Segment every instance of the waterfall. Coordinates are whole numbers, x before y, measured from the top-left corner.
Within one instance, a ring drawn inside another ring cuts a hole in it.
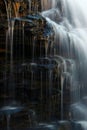
[[[87,82],[87,43],[87,18],[86,16],[87,0],[40,0],[28,0],[24,1],[18,0],[13,1],[3,0],[6,7],[6,11],[7,15],[6,20],[7,20],[7,24],[5,28],[6,33],[5,38],[6,36],[5,53],[5,70],[3,69],[4,72],[0,71],[2,80],[2,75],[6,82],[1,81],[1,86],[5,86],[6,90],[3,92],[7,94],[7,87],[8,89],[8,97],[12,96],[11,98],[16,100],[16,96],[22,103],[27,102],[30,108],[30,104],[35,110],[38,114],[41,121],[45,120],[58,119],[64,120],[66,118],[65,113],[67,107],[70,110],[67,113],[67,117],[77,122],[82,126],[84,130],[87,129],[87,125],[86,124],[87,120],[87,116],[86,112],[87,108],[87,86],[86,88]],[[65,100],[65,94],[69,96],[66,96],[66,98],[70,96],[70,101]],[[7,112],[11,109],[7,108]],[[8,53],[9,50],[10,56]],[[3,64],[3,61],[0,62]]]
[[[63,57],[67,59],[70,59],[74,61],[72,72],[72,87],[70,88],[71,94],[71,110],[73,118],[73,119],[80,120],[87,120],[86,114],[87,104],[83,102],[83,99],[86,95],[87,90],[86,86],[87,82],[86,80],[87,74],[87,36],[87,19],[86,12],[87,4],[87,0],[82,0],[84,1],[78,0],[53,0],[54,2],[54,4],[48,1],[48,4],[44,3],[49,6],[43,9],[42,16],[44,16],[48,22],[52,25],[55,33],[55,41],[54,46],[56,54],[60,54]],[[87,100],[85,99],[84,99],[85,101]],[[84,91],[83,93],[81,92]],[[86,128],[87,130],[87,125]],[[63,6],[60,6],[61,5]]]

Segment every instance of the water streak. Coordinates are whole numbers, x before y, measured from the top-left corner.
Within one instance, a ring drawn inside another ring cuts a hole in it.
[[[31,0],[28,0],[29,4],[29,14],[31,11]]]
[[[58,75],[60,70],[61,72],[61,119],[63,119],[63,99],[64,83],[65,77],[69,77],[72,83],[73,81],[72,87],[70,85],[72,99],[71,97],[71,102],[78,102],[75,104],[70,106],[73,108],[73,119],[78,117],[77,116],[80,114],[83,118],[81,119],[87,120],[87,116],[86,111],[87,105],[83,103],[82,103],[80,99],[84,97],[84,92],[81,98],[81,88],[79,87],[80,83],[84,85],[84,87],[87,83],[86,79],[87,75],[87,25],[87,21],[86,12],[87,4],[87,0],[82,0],[84,1],[78,0],[42,0],[41,3],[43,12],[40,14],[45,18],[48,23],[52,25],[54,31],[55,37],[53,46],[55,51],[54,60],[57,64],[57,71]],[[4,0],[6,8],[7,13],[8,25],[8,38],[6,41],[6,51],[8,45],[7,41],[10,41],[10,76],[12,79],[11,83],[10,81],[10,86],[13,87],[12,89],[13,95],[14,95],[15,90],[14,90],[14,86],[11,86],[14,84],[13,65],[13,42],[14,28],[15,20],[11,20],[12,16],[11,7],[11,2],[7,3],[6,0]],[[34,72],[32,69],[35,58],[35,50],[36,36],[33,36],[35,37],[30,39],[33,43],[32,51],[32,55],[31,74],[31,89],[33,89],[34,85],[35,78],[34,76]],[[45,65],[45,67],[43,68],[49,69],[49,78],[47,72],[46,79],[46,92],[48,89],[48,79],[49,81],[49,97],[52,93],[52,71],[50,70],[50,66],[52,70],[52,67],[49,65]],[[24,39],[24,23],[22,29],[23,33],[23,65],[24,63],[25,56]],[[45,43],[45,57],[49,59],[48,56],[48,45],[49,44]],[[31,2],[32,1],[28,0],[29,4],[29,12],[31,12]],[[18,7],[15,13],[17,18],[18,16],[19,7]],[[50,114],[51,112],[51,103],[50,101],[49,108]],[[42,72],[41,74],[41,90],[42,88]],[[75,94],[72,94],[72,88],[73,86],[75,89],[73,93]],[[37,7],[33,9],[33,11],[37,12]],[[24,72],[23,74],[23,83],[24,81]],[[41,55],[41,49],[40,47],[40,57]],[[6,61],[7,59],[7,51],[6,53]],[[77,112],[78,110],[78,115],[74,113]],[[26,22],[30,22],[28,21],[26,19]],[[42,96],[42,91],[41,93],[41,98]],[[84,116],[86,116],[85,119],[83,117]],[[62,56],[57,56],[57,55],[61,55]]]
[[[44,8],[42,14],[46,19],[53,27],[55,34],[55,39],[54,44],[55,52],[56,56],[58,54],[64,57],[65,59],[69,58],[68,62],[70,63],[70,67],[72,75],[72,81],[76,84],[74,85],[76,86],[72,85],[71,90],[71,96],[72,94],[72,88],[73,86],[77,88],[74,92],[76,93],[76,97],[74,94],[71,99],[72,100],[74,100],[74,102],[80,101],[80,99],[86,95],[83,94],[81,98],[81,92],[80,83],[84,85],[85,86],[84,84],[87,84],[86,78],[87,76],[86,72],[87,68],[87,35],[87,21],[86,12],[87,4],[87,0],[82,0],[84,1],[78,0],[61,0],[63,1],[57,0],[55,3],[55,0],[54,0],[54,4],[49,3],[49,1],[44,2],[43,5],[47,8]],[[79,112],[79,114],[85,113],[82,105],[80,104],[78,108],[77,105],[74,109],[74,112],[76,108]],[[61,86],[63,86],[63,79],[62,77],[62,82]],[[71,60],[75,61],[72,64],[70,60]],[[61,6],[58,5],[62,5],[62,9]],[[51,8],[48,7],[50,6]],[[74,68],[74,73],[73,71]],[[79,111],[82,110],[84,111]],[[73,115],[76,116],[78,115]],[[67,61],[67,60],[66,61],[67,64]],[[87,107],[86,105],[85,107]],[[55,9],[52,9],[53,8]]]

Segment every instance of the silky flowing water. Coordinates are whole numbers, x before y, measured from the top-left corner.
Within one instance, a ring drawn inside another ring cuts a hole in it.
[[[51,44],[50,50],[50,54],[49,55],[50,37],[48,36],[45,42],[45,53],[44,58],[40,59],[41,60],[42,60],[41,64],[36,63],[36,58],[35,60],[36,52],[36,46],[37,38],[36,36],[32,37],[32,35],[29,40],[31,44],[32,41],[31,58],[31,62],[29,58],[26,61],[25,50],[26,52],[25,43],[25,28],[26,22],[32,23],[26,18],[20,18],[19,15],[19,7],[17,8],[15,4],[15,16],[13,17],[11,13],[12,9],[11,7],[10,9],[11,3],[12,2],[6,2],[8,1],[4,0],[6,8],[8,25],[8,28],[6,32],[6,37],[5,68],[4,79],[8,79],[7,69],[6,65],[8,64],[8,53],[7,55],[9,43],[10,45],[10,74],[9,74],[11,81],[9,81],[9,95],[13,95],[12,98],[15,99],[15,89],[16,83],[15,85],[14,66],[14,58],[13,54],[14,40],[14,31],[15,21],[17,21],[22,22],[21,27],[22,25],[22,34],[18,34],[23,36],[22,37],[22,59],[21,63],[20,68],[26,69],[27,67],[27,73],[23,70],[22,74],[22,78],[20,78],[20,74],[16,76],[16,80],[22,80],[20,84],[23,86],[27,86],[25,84],[29,85],[31,89],[34,89],[36,78],[38,78],[38,76],[36,76],[37,72],[36,70],[40,70],[40,84],[41,88],[40,92],[41,106],[43,106],[43,101],[42,103],[43,95],[43,67],[46,71],[45,83],[46,89],[46,95],[48,95],[48,98],[51,99],[53,83],[53,72],[54,66],[52,62],[57,64],[56,75],[57,77],[60,72],[60,78],[61,83],[60,84],[58,80],[58,86],[60,85],[61,86],[60,90],[58,90],[60,95],[61,95],[60,103],[61,111],[60,109],[61,120],[65,119],[64,118],[64,86],[68,87],[67,83],[64,80],[69,81],[70,93],[70,106],[69,113],[71,117],[70,118],[81,124],[84,129],[84,130],[87,129],[86,120],[87,122],[87,116],[86,112],[87,106],[87,97],[86,99],[87,91],[87,79],[86,81],[87,75],[87,35],[87,21],[86,12],[87,4],[87,0],[82,0],[84,1],[78,0],[41,0],[42,10],[41,14],[52,28],[54,32],[54,39]],[[49,110],[49,119],[51,118],[52,108],[52,102],[50,101],[48,106]],[[32,12],[31,11],[31,0],[28,0],[29,8],[28,13]],[[42,57],[42,53],[41,40],[40,43],[40,58]],[[31,78],[30,85],[28,80],[28,78],[26,82],[25,77],[27,77]],[[37,6],[34,10],[33,8],[34,13],[38,11]],[[43,118],[43,114],[42,113],[41,118]],[[30,46],[28,44],[28,50]],[[5,87],[7,82],[6,80],[5,85]],[[21,73],[21,69],[19,69],[19,70]],[[20,63],[20,60],[17,62]],[[44,63],[44,61],[46,62],[48,63]],[[17,74],[17,69],[16,72]]]
[[[61,54],[64,58],[68,57],[67,58],[74,61],[72,64],[72,72],[71,76],[70,76],[72,80],[71,81],[72,85],[71,90],[71,107],[72,119],[79,120],[85,120],[79,123],[81,123],[83,128],[86,129],[87,129],[86,120],[86,114],[87,104],[82,101],[87,99],[83,99],[87,93],[86,94],[87,87],[86,89],[87,84],[86,80],[87,74],[86,70],[87,68],[87,37],[86,39],[87,31],[87,21],[86,12],[87,4],[87,0],[82,0],[84,1],[78,0],[53,0],[54,2],[53,8],[43,11],[42,14],[47,20],[52,25],[55,32],[55,46],[56,54],[60,53],[60,56]],[[66,54],[66,56],[63,54],[65,50]],[[62,6],[61,10],[59,5],[62,5],[61,8]],[[59,47],[59,50],[57,50],[57,47]],[[75,65],[76,63],[76,68],[74,67]],[[82,93],[83,89],[85,91]],[[62,81],[63,83],[63,79],[62,77]],[[74,88],[74,92],[73,94],[73,90]],[[63,109],[62,106],[61,108]],[[56,3],[57,1],[57,5]],[[55,4],[55,8],[54,6]],[[57,19],[58,18],[60,19]]]
[[[72,71],[72,73],[71,75],[69,71],[69,76],[71,83],[71,89],[70,87],[71,93],[71,108],[70,110],[72,114],[71,115],[72,121],[73,119],[78,120],[85,120],[81,122],[80,122],[83,128],[83,129],[87,129],[86,121],[87,117],[86,113],[87,105],[86,99],[82,99],[85,97],[87,88],[86,89],[87,84],[86,80],[87,74],[86,70],[87,68],[87,37],[86,39],[87,31],[87,19],[86,12],[87,4],[87,0],[79,1],[81,0],[74,0],[76,1],[70,0],[53,0],[54,2],[53,6],[49,10],[45,9],[46,10],[42,12],[42,14],[53,27],[55,34],[55,50],[56,54],[59,54],[63,56],[65,60],[66,57],[75,62],[70,62]],[[63,89],[63,82],[64,78],[62,75],[61,80],[61,88]],[[63,112],[61,115],[61,119],[63,119]],[[61,10],[58,5],[58,4],[61,5]],[[63,106],[61,106],[61,109],[63,109]],[[63,98],[63,96],[61,100],[62,102]],[[49,2],[50,1],[46,2],[49,3]],[[68,73],[64,74],[67,75],[67,74]],[[76,63],[76,68],[75,66]],[[74,89],[74,94],[73,92]],[[59,46],[59,50],[58,48]],[[63,90],[61,91],[63,92]],[[84,100],[86,101],[83,101]]]

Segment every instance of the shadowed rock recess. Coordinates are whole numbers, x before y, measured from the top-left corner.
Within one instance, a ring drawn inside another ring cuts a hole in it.
[[[82,34],[86,35],[84,31],[83,34],[81,29],[79,33],[80,26],[79,22],[79,29],[77,28],[77,24],[73,17],[74,9],[70,10],[71,5],[68,1],[70,0],[6,0],[0,0],[0,129],[3,130],[85,130],[86,126],[84,128],[83,126],[86,122],[87,118],[85,114],[87,103],[87,99],[86,92],[87,94],[86,84],[87,82],[85,77],[87,76],[85,71],[86,67],[86,58],[84,50],[82,44],[85,39]],[[82,58],[82,62],[81,64],[80,58]],[[79,17],[76,17],[78,22]],[[77,9],[78,15],[79,13]],[[81,24],[81,28],[83,27]],[[75,44],[78,43],[79,45]]]

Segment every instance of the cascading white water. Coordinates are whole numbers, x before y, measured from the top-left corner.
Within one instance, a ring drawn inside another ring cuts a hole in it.
[[[76,65],[75,72],[73,72],[72,81],[71,95],[72,95],[71,102],[79,102],[79,107],[77,107],[78,103],[74,105],[73,106],[73,111],[79,111],[79,114],[84,115],[84,111],[82,106],[81,99],[82,98],[86,95],[86,86],[87,82],[86,80],[87,74],[86,70],[87,72],[87,17],[86,12],[87,4],[87,0],[82,0],[84,1],[78,0],[53,0],[54,3],[50,3],[53,1],[47,1],[43,3],[49,6],[47,11],[47,6],[45,6],[44,10],[42,13],[42,14],[46,19],[53,27],[55,34],[55,43],[54,47],[56,51],[56,54],[60,54],[61,55],[65,58],[74,60],[74,61]],[[77,114],[75,113],[73,118],[76,119]],[[85,92],[81,93],[81,90],[84,90],[85,87]],[[74,89],[75,94],[72,94],[73,89]],[[85,104],[84,105],[86,109],[87,107],[87,105]],[[73,83],[74,80],[74,85]],[[79,119],[80,121],[80,118]],[[84,118],[83,119],[84,121]]]
[[[61,74],[61,119],[63,119],[63,102],[64,80],[66,77],[70,79],[72,84],[70,87],[71,93],[71,103],[73,103],[71,106],[72,109],[71,110],[73,114],[73,119],[79,120],[77,119],[87,120],[87,117],[84,117],[86,112],[87,104],[82,101],[87,99],[83,99],[86,94],[84,87],[85,87],[87,82],[86,79],[87,73],[86,75],[87,56],[86,52],[87,48],[87,40],[86,36],[87,30],[86,28],[87,24],[86,14],[87,0],[79,1],[81,0],[42,0],[42,8],[43,12],[41,14],[45,17],[48,22],[48,23],[52,25],[55,33],[54,45],[53,45],[55,52],[54,50],[54,55],[53,59],[58,63],[58,71],[59,71],[61,67],[63,70],[63,74]],[[12,32],[10,41],[11,45],[11,58],[10,56],[11,62],[11,72],[12,74],[13,66],[13,51],[12,53],[13,45],[13,27],[11,31]],[[34,39],[32,51],[32,62],[34,62],[35,50],[35,36]],[[24,61],[25,56],[24,53],[24,23],[23,25],[23,30],[22,28],[23,34],[23,64],[25,64]],[[51,77],[52,78],[52,73],[53,72],[49,71],[49,89],[52,85]],[[34,78],[34,74],[32,70],[31,71],[31,87],[33,86]],[[45,46],[45,56],[47,59],[48,48],[47,43]],[[41,73],[41,89],[42,87],[42,78],[43,80],[42,71]],[[30,0],[27,0],[30,2],[29,7],[29,11],[31,11],[31,4]],[[24,72],[22,77],[23,81],[23,85],[24,83]],[[67,66],[67,64],[70,64],[70,70]],[[49,106],[49,107],[51,113],[51,102]],[[41,100],[42,98],[42,89],[41,91]],[[10,14],[9,13],[8,20],[9,21]],[[83,90],[84,89],[83,95],[81,91],[82,90]],[[55,55],[62,55],[59,57]],[[33,63],[30,65],[33,66]],[[51,94],[52,93],[48,94],[51,95]],[[9,23],[8,26],[9,28]],[[78,114],[77,112],[78,110]],[[78,119],[77,117],[78,115]]]

